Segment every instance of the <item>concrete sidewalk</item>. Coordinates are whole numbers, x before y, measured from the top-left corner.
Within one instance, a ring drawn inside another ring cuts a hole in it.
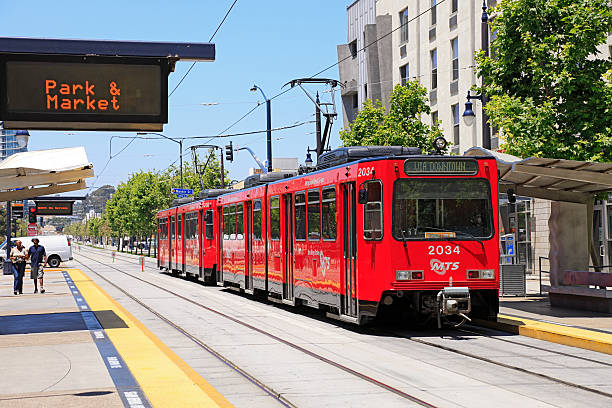
[[[3,380],[0,384],[0,407],[111,407],[142,408],[174,406],[189,407],[230,407],[228,401],[169,349],[139,321],[114,300],[78,268],[46,269],[45,276],[46,294],[33,294],[33,285],[29,279],[24,282],[24,295],[12,294],[13,276],[4,276],[0,281],[0,362],[3,369]]]
[[[12,292],[13,276],[3,276],[0,280],[0,361],[2,365],[3,378],[0,384],[0,407],[42,407],[51,406],[74,407],[124,407],[123,403],[104,362],[84,321],[66,280],[60,271],[47,269],[45,273],[45,294],[33,294],[33,284],[28,271],[24,280],[24,294],[15,296]]]

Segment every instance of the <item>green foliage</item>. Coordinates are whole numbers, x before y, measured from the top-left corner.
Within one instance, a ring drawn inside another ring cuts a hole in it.
[[[433,139],[443,135],[437,123],[430,127],[421,121],[422,115],[430,113],[427,96],[427,90],[416,81],[409,81],[404,86],[397,84],[390,96],[388,113],[378,100],[374,103],[367,99],[349,130],[340,130],[340,137],[345,146],[388,145],[419,147],[425,152],[431,150]]]
[[[611,87],[612,61],[602,57],[597,48],[606,43],[608,33],[612,31],[612,10],[608,0],[506,0],[498,4],[492,27],[498,34],[491,47],[492,56],[487,58],[481,53],[477,55],[478,71],[482,75],[485,94],[490,98],[486,110],[492,123],[503,130],[506,140],[503,151],[522,157],[533,156],[600,161],[612,161],[612,91]]]
[[[80,222],[71,224],[66,227],[66,233],[80,237],[96,238],[113,236],[117,238],[126,236],[145,237],[151,237],[155,232],[156,223],[155,216],[159,210],[169,207],[175,197],[171,193],[171,189],[180,187],[180,167],[173,166],[160,172],[142,171],[130,175],[127,181],[120,184],[112,196],[106,203],[105,210],[101,218],[93,218],[84,223]],[[219,187],[221,178],[220,173],[220,162],[211,155],[202,177],[202,185],[206,189]],[[183,188],[193,188],[196,198],[201,190],[200,179],[193,162],[185,162],[183,169]],[[197,160],[202,170],[207,160]]]

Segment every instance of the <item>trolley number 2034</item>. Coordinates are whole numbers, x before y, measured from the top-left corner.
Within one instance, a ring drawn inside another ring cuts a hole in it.
[[[431,255],[441,255],[445,254],[450,255],[454,253],[456,254],[460,254],[460,250],[459,246],[444,245],[439,245],[435,246],[431,245],[429,246],[428,247],[428,254]]]

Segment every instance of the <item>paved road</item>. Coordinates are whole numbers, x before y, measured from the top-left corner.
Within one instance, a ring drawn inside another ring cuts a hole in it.
[[[188,364],[237,407],[297,406],[302,407],[338,406],[363,407],[429,406],[442,407],[597,407],[612,406],[612,356],[522,337],[477,329],[456,331],[416,330],[388,325],[362,329],[323,318],[309,310],[295,312],[285,307],[259,302],[219,287],[209,287],[161,273],[147,264],[143,273],[136,257],[118,254],[112,263],[110,252],[82,246],[71,266],[80,268],[143,323]],[[281,402],[269,394],[281,395]],[[198,344],[184,334],[194,336]],[[242,374],[231,368],[232,363]]]

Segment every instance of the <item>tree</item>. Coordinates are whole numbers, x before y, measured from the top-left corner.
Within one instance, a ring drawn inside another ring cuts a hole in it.
[[[218,188],[221,186],[220,163],[216,156],[215,151],[213,150],[208,152],[204,160],[199,156],[197,161],[199,165],[200,171],[203,171],[202,182],[204,189]],[[194,191],[194,196],[198,196],[202,189],[200,183],[200,179],[195,167],[194,161],[185,161],[183,168],[183,187],[193,189]],[[170,192],[171,188],[176,188],[180,186],[180,168],[173,165],[160,173],[160,177],[161,181],[166,183],[168,195],[171,201],[171,196]],[[228,171],[225,171],[226,185],[229,180],[227,178]]]
[[[377,101],[366,100],[361,110],[351,125],[349,130],[340,130],[340,137],[345,146],[388,145],[419,147],[424,151],[431,150],[433,141],[436,137],[443,136],[437,122],[430,127],[421,121],[422,115],[430,113],[427,96],[427,90],[416,81],[410,81],[403,85],[398,84],[391,93],[389,102],[390,106],[389,112]]]
[[[608,33],[612,31],[612,10],[608,0],[509,0],[500,2],[495,10],[497,15],[491,24],[497,35],[491,46],[491,56],[486,58],[482,52],[477,55],[478,72],[482,76],[484,93],[490,98],[486,110],[492,124],[502,129],[506,140],[502,147],[505,152],[522,157],[533,156],[599,161],[612,161],[612,60],[602,57],[597,48],[606,43]]]

